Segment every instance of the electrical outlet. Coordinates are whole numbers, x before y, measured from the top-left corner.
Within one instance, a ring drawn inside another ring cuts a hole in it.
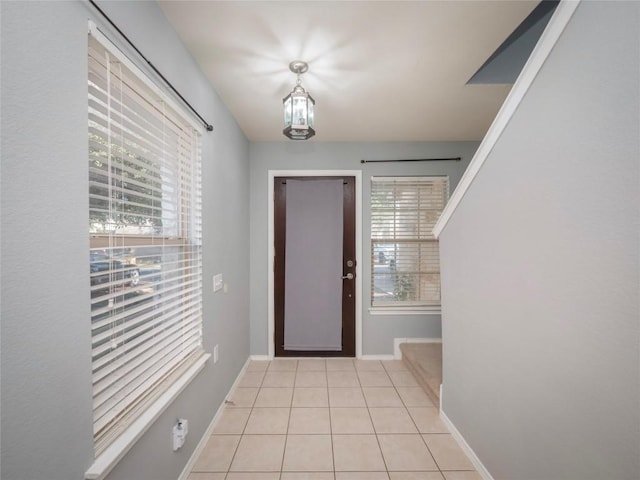
[[[214,347],[213,352],[213,359],[215,365],[218,362],[219,358],[219,349],[217,343]]]
[[[188,419],[179,418],[173,428],[173,450],[176,451],[180,449],[184,444],[188,431]]]

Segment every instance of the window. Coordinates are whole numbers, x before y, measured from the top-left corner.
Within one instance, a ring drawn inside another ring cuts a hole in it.
[[[448,177],[373,177],[371,188],[371,280],[371,307],[408,307],[424,310],[440,308],[440,276],[438,243],[432,233],[433,228],[447,202],[449,193]]]
[[[190,121],[138,70],[96,31],[89,35],[88,79],[89,199],[90,272],[94,437],[96,454],[100,454],[136,418],[204,355],[202,345],[202,291],[200,169],[200,134]]]

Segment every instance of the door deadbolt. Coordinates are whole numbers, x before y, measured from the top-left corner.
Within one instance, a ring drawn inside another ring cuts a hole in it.
[[[353,260],[348,260],[347,263],[347,267],[353,267],[354,265],[354,264]]]

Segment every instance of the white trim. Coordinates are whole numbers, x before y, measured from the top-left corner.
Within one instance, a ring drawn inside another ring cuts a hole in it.
[[[453,437],[460,447],[471,461],[479,475],[485,480],[495,480],[490,473],[480,460],[476,454],[466,441],[462,435],[441,408],[440,411],[440,418],[448,429]]]
[[[297,176],[301,177],[322,176],[355,176],[356,224],[356,310],[355,314],[356,346],[356,358],[360,358],[362,350],[362,263],[361,259],[362,247],[362,170],[268,170],[268,195],[267,199],[268,207],[268,233],[267,252],[268,270],[268,357],[273,358],[275,354],[274,336],[275,328],[274,295],[274,180],[275,176]]]
[[[102,480],[141,437],[155,421],[197,375],[204,367],[211,354],[204,354],[141,415],[111,444],[97,457],[85,473],[85,479],[90,480]]]
[[[452,195],[450,199],[433,229],[434,236],[438,238],[460,203],[469,188],[512,117],[565,28],[581,0],[567,0],[559,3],[553,15],[498,113]]]
[[[442,338],[431,337],[433,338],[394,338],[394,358],[398,360],[402,360],[402,353],[400,349],[400,343],[442,343]]]
[[[444,179],[449,180],[449,175],[410,175],[404,174],[406,175],[383,176],[379,176],[375,175],[371,177],[371,182],[408,182],[406,183],[416,182],[416,180],[424,180],[437,179],[442,180]]]
[[[268,361],[273,359],[273,357],[269,357],[268,355],[251,355],[250,358],[250,360],[255,361]]]
[[[88,33],[93,36],[115,56],[156,94],[174,110],[183,114],[187,122],[202,136],[204,132],[202,125],[196,122],[192,112],[182,106],[177,104],[169,95],[167,91],[159,86],[157,82],[151,79],[150,75],[146,73],[140,68],[112,41],[99,28],[93,21],[89,20],[88,25]]]
[[[394,355],[390,354],[384,354],[364,355],[364,354],[358,359],[363,360],[379,360],[384,361],[389,360],[393,360],[395,359]]]
[[[402,308],[400,307],[394,308],[374,307],[370,307],[369,310],[370,315],[374,316],[389,315],[399,315],[397,316],[406,315],[441,315],[441,309],[434,310],[430,310],[413,308]]]
[[[241,379],[246,371],[250,361],[254,360],[253,355],[247,359],[247,360],[235,380],[229,391],[225,397],[225,401],[222,402],[204,433],[182,471],[177,480],[187,480],[198,458],[204,449],[208,440],[221,416],[224,409],[226,400],[233,395],[239,384]]]

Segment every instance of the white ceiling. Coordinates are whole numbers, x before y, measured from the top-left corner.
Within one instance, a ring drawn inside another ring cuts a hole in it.
[[[510,89],[510,85],[465,85],[475,72],[537,5],[538,0],[460,1],[203,1],[165,0],[158,3],[249,139],[253,141],[282,141],[282,99],[295,85],[295,75],[289,71],[288,63],[297,59],[309,62],[309,72],[303,75],[302,84],[316,101],[316,136],[310,141],[426,141],[481,140]]]

